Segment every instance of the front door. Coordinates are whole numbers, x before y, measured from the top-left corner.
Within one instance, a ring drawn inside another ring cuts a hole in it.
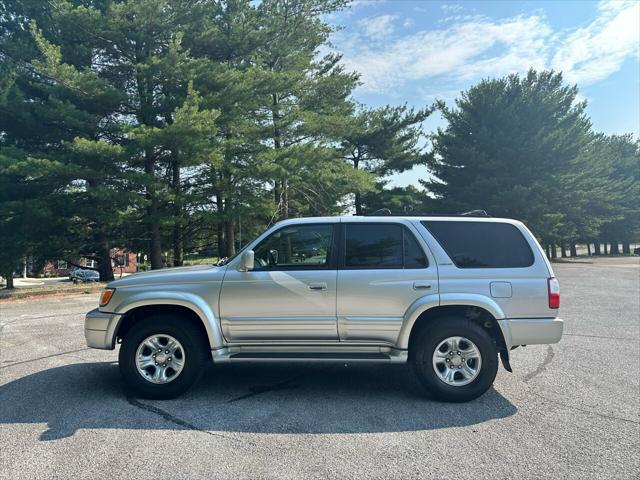
[[[222,287],[220,301],[220,317],[224,335],[229,342],[274,341],[337,341],[336,293],[337,285],[336,254],[336,224],[332,223],[287,225],[275,231],[254,247],[255,257],[254,268],[246,273],[231,269],[226,273]]]

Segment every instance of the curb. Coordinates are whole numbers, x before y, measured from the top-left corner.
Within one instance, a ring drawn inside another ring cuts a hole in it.
[[[100,285],[98,286],[93,286],[75,287],[60,289],[48,289],[24,291],[20,291],[20,289],[16,289],[9,292],[0,291],[0,302],[27,299],[34,297],[61,296],[83,294],[88,294],[99,293],[104,286]]]

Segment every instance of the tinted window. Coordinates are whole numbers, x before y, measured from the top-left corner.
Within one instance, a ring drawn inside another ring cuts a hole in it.
[[[302,225],[286,227],[277,231],[264,240],[254,249],[255,255],[254,270],[274,269],[317,268],[328,267],[331,253],[333,230],[333,225],[326,224],[324,225]]]
[[[424,253],[413,236],[402,225],[386,224],[347,224],[346,228],[345,249],[345,268],[425,268],[428,263]]]
[[[346,250],[345,267],[393,267],[402,268],[403,246],[401,225],[364,224],[353,224],[346,227]]]
[[[406,269],[419,268],[424,268],[428,266],[428,261],[426,255],[411,232],[404,230],[404,265]]]
[[[503,223],[456,221],[426,221],[422,224],[430,231],[458,267],[463,268],[506,268],[527,267],[533,264],[533,254],[528,244],[523,236],[515,226]]]

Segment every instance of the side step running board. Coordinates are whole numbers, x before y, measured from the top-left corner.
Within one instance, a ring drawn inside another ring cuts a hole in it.
[[[229,355],[231,359],[271,359],[275,360],[282,359],[288,359],[292,360],[301,359],[307,359],[318,360],[318,359],[339,361],[344,360],[363,360],[367,361],[378,360],[391,360],[391,355],[379,352],[353,353],[346,353],[342,354],[338,353],[318,352],[242,352]]]
[[[315,351],[311,349],[304,351],[293,351],[265,350],[240,349],[234,350],[225,348],[218,350],[212,351],[213,363],[246,362],[358,362],[399,363],[407,363],[407,351],[390,349],[386,351],[375,350],[363,351],[348,351],[342,352],[338,350],[330,351]]]

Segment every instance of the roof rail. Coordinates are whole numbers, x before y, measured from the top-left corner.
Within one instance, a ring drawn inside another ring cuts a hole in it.
[[[458,214],[461,216],[468,216],[485,217],[489,217],[488,213],[484,210],[480,209],[469,211]]]
[[[393,214],[389,208],[382,208],[370,213],[366,213],[360,216],[389,216],[412,217],[492,217],[484,210],[478,209],[466,212],[458,213],[415,213],[413,212],[409,214]]]
[[[391,210],[387,208],[381,208],[373,212],[365,214],[365,216],[391,216],[392,214]]]

